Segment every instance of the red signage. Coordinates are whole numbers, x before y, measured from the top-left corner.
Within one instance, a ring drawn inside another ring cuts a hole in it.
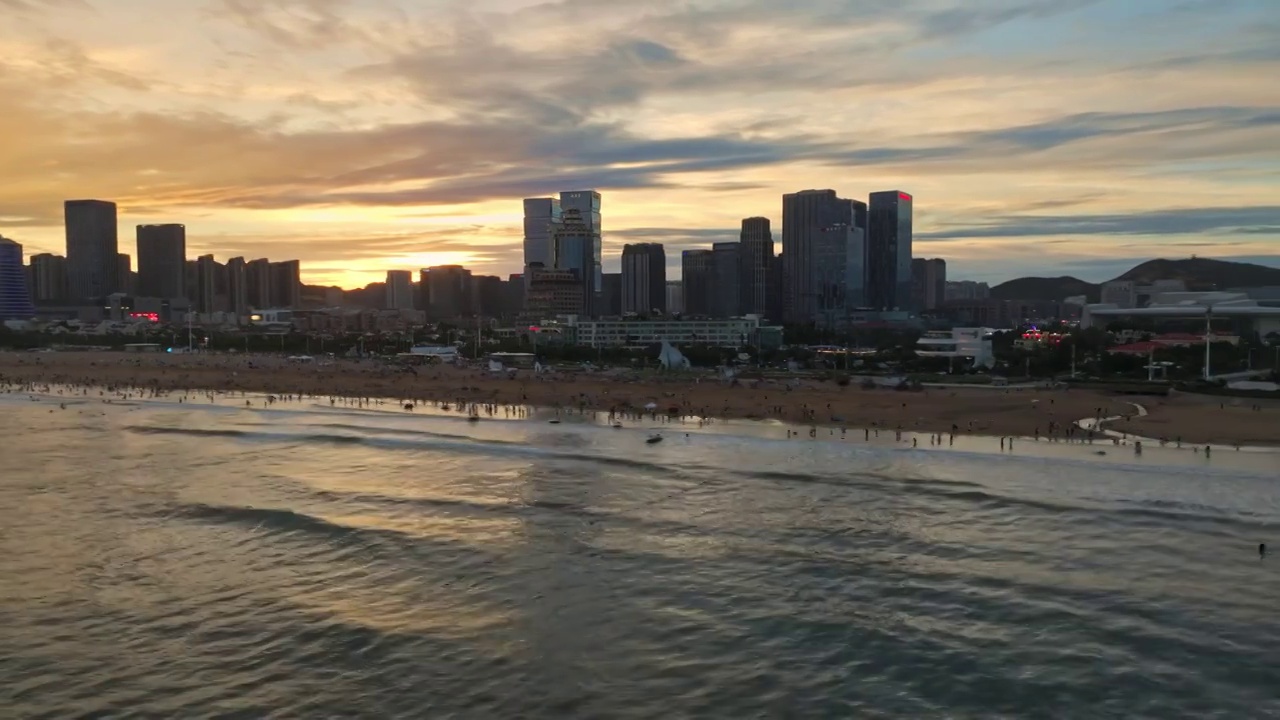
[[[899,192],[899,199],[908,201],[912,200],[912,196],[908,194],[901,192]]]
[[[130,318],[137,320],[145,319],[153,323],[158,323],[160,319],[158,313],[142,313],[132,312],[128,314]]]

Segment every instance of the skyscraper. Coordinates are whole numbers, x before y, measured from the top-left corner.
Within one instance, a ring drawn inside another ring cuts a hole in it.
[[[772,237],[769,219],[761,216],[743,219],[740,240],[740,270],[739,275],[740,309],[743,314],[765,314],[767,310],[768,276],[769,264],[774,256],[774,242]]]
[[[783,298],[783,321],[791,323],[810,323],[816,319],[819,295],[816,248],[829,228],[841,225],[848,226],[854,223],[852,202],[838,197],[833,189],[809,190],[783,195],[783,264],[785,292]]]
[[[712,267],[711,276],[712,280],[710,292],[711,315],[720,318],[735,317],[741,315],[739,278],[741,269],[740,242],[720,242],[712,244]]]
[[[667,312],[671,314],[680,314],[684,313],[683,286],[682,280],[669,280],[666,284],[666,294]]]
[[[834,327],[847,325],[852,310],[865,307],[866,301],[865,283],[866,273],[866,231],[867,205],[859,201],[850,200],[852,223],[838,224],[822,229],[814,246],[815,267],[814,280],[816,303],[814,320],[822,327]]]
[[[595,316],[594,301],[603,283],[596,279],[600,276],[599,257],[600,238],[588,222],[589,217],[584,215],[579,209],[565,207],[561,223],[556,227],[554,237],[555,259],[555,269],[576,272],[583,284],[583,305],[578,314],[588,317]]]
[[[666,313],[666,266],[665,251],[663,245],[655,243],[624,244],[622,255],[622,313],[648,314],[654,311]]]
[[[585,279],[588,281],[587,294],[593,296],[602,290],[602,233],[601,194],[593,190],[561,192],[560,199],[562,217],[571,211],[577,211],[592,239],[591,250],[591,260],[593,267],[590,276]]]
[[[868,304],[878,310],[911,309],[912,215],[912,197],[904,192],[894,190],[872,193],[870,197],[868,232]]]
[[[116,258],[117,262],[117,288],[116,292],[119,292],[131,295],[135,293],[135,284],[133,280],[132,259],[130,255],[122,253],[118,253]]]
[[[58,303],[66,300],[66,288],[67,282],[65,257],[53,254],[45,253],[31,256],[31,293],[35,303]]]
[[[713,250],[685,250],[682,254],[682,280],[684,307],[684,314],[691,316],[710,316],[712,312],[712,297],[711,292],[713,285],[712,271],[713,263]]]
[[[136,230],[138,281],[136,291],[139,296],[169,299],[186,297],[185,278],[185,267],[186,249],[185,226],[181,224],[160,224],[156,225],[137,225]]]
[[[300,261],[296,260],[270,262],[270,277],[272,305],[278,308],[297,308],[301,306],[301,294]]]
[[[71,200],[64,203],[64,209],[68,273],[68,296],[73,301],[99,300],[119,290],[118,263],[117,207],[115,203],[96,200]]]
[[[271,263],[267,258],[261,258],[248,262],[246,266],[246,281],[248,302],[251,308],[258,309],[264,309],[271,308],[273,299]]]
[[[429,317],[435,319],[452,319],[472,315],[475,311],[474,295],[471,271],[463,267],[454,265],[428,267],[422,279],[423,291],[429,303],[425,309]]]
[[[561,219],[561,204],[558,198],[531,198],[523,200],[524,218],[524,235],[523,250],[525,267],[534,262],[542,263],[549,268],[554,262],[554,248],[553,243],[554,231]]]
[[[206,314],[216,312],[216,287],[217,263],[212,253],[196,258],[196,297],[195,308],[196,312]]]
[[[249,313],[247,270],[247,264],[243,257],[230,258],[225,267],[225,272],[227,280],[227,300],[228,310],[236,316],[238,322]]]
[[[23,246],[13,241],[0,236],[0,321],[9,320],[28,320],[34,317],[35,313],[28,286],[26,269],[23,260]]]
[[[384,305],[385,309],[402,310],[409,310],[414,309],[414,293],[412,272],[401,270],[389,270],[387,274],[385,284],[385,298]]]
[[[622,307],[623,277],[622,273],[603,273],[602,278],[602,288],[597,309],[597,315],[607,317],[616,317],[622,315]]]
[[[912,274],[912,305],[918,311],[928,311],[937,309],[946,299],[946,263],[944,259],[936,258],[931,259],[913,258],[911,262]]]
[[[498,318],[506,314],[505,299],[505,284],[500,277],[488,275],[472,275],[472,283],[474,311],[479,316],[487,318]]]

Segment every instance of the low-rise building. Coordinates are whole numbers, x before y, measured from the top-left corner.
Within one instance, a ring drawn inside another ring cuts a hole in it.
[[[577,344],[592,347],[644,346],[665,342],[672,344],[699,345],[733,348],[756,344],[777,336],[773,333],[761,333],[760,316],[724,319],[580,320],[573,325]]]

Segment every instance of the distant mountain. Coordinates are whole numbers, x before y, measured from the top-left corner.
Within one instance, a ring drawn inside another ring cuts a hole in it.
[[[1194,257],[1180,260],[1157,259],[1144,262],[1120,276],[1115,280],[1130,280],[1142,283],[1148,283],[1163,279],[1182,279],[1189,290],[1200,291],[1249,287],[1280,286],[1280,269],[1255,264]]]
[[[1194,257],[1180,260],[1157,259],[1144,262],[1113,280],[1120,281],[1132,281],[1144,284],[1167,279],[1180,279],[1193,291],[1222,290],[1236,288],[1270,286],[1280,286],[1280,269],[1255,264]],[[1085,295],[1089,302],[1100,302],[1101,284],[1093,284],[1072,276],[1050,278],[1034,277],[1017,278],[991,288],[991,298],[1000,300],[1059,301],[1072,296]]]
[[[1059,302],[1068,297],[1084,295],[1089,302],[1098,302],[1100,295],[1100,286],[1074,277],[1065,276],[1052,278],[1034,277],[1019,278],[991,287],[990,298],[998,300],[1016,300],[1046,302]]]

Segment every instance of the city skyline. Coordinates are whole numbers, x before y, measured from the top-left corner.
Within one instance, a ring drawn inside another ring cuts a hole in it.
[[[31,254],[63,253],[62,201],[89,197],[117,202],[125,255],[135,225],[183,223],[191,257],[298,257],[307,283],[355,288],[384,279],[386,272],[460,263],[480,273],[504,276],[521,268],[522,199],[587,186],[608,196],[603,270],[617,273],[623,244],[662,242],[671,275],[685,249],[733,241],[742,218],[762,216],[781,226],[780,196],[806,188],[905,188],[915,196],[914,250],[916,257],[946,257],[951,277],[995,281],[1036,273],[1106,280],[1142,258],[1202,255],[1279,265],[1280,207],[1274,201],[1280,125],[1267,80],[1280,68],[1280,32],[1263,0],[1130,4],[1020,0],[906,0],[886,6],[818,0],[803,14],[763,0],[728,3],[596,3],[587,15],[560,4],[486,0],[442,13],[394,1],[280,0],[255,4],[222,0],[155,11],[142,0],[7,4],[1,89],[11,102],[0,131],[23,140],[0,148],[9,175],[0,189],[0,230]]]

